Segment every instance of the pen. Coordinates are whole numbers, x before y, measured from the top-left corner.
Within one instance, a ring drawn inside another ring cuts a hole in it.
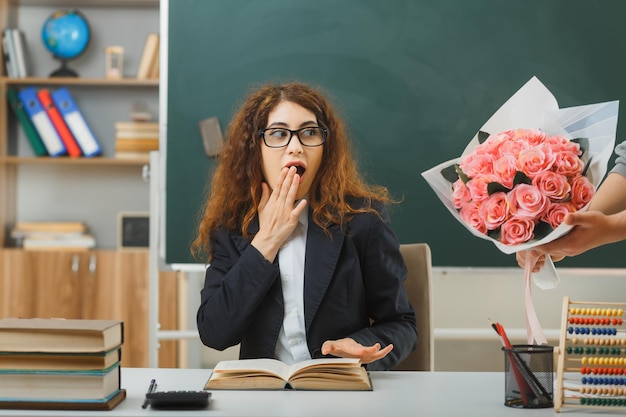
[[[148,394],[149,394],[155,391],[157,386],[156,381],[155,379],[152,379],[149,386],[147,393]],[[148,407],[149,401],[147,395],[142,405],[143,410],[144,409]]]

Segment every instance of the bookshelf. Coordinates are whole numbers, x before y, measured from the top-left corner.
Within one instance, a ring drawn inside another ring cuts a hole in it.
[[[156,119],[159,105],[159,80],[134,78],[147,34],[159,31],[160,0],[0,0],[0,29],[11,27],[20,29],[25,33],[30,71],[29,77],[20,79],[7,77],[3,62],[0,72],[0,316],[44,316],[84,318],[121,318],[131,325],[123,358],[123,366],[148,366],[149,252],[147,248],[130,252],[117,250],[117,213],[122,212],[146,212],[150,208],[149,158],[114,159],[115,122],[129,120],[132,107],[137,102],[144,103]],[[103,149],[102,156],[90,158],[36,157],[5,97],[9,88],[20,89],[30,86],[53,89],[64,87],[69,89]],[[24,251],[13,246],[9,230],[18,221],[73,221],[85,221],[96,238],[97,249],[84,253]],[[47,16],[60,9],[78,9],[87,17],[91,32],[90,44],[84,54],[67,64],[79,74],[78,78],[47,77],[59,64],[44,47],[40,39],[42,26]],[[177,329],[177,277],[174,272],[159,273],[161,303],[167,306],[160,314],[162,329]],[[119,45],[124,47],[124,76],[120,79],[105,79],[105,46]],[[163,366],[176,366],[176,342],[163,342],[159,356]],[[52,290],[63,290],[69,302],[60,306]],[[19,285],[28,282],[28,289]]]
[[[148,158],[120,160],[113,158],[115,142],[115,122],[129,120],[133,104],[142,102],[154,116],[158,115],[159,79],[140,80],[135,77],[148,33],[159,32],[160,1],[154,0],[0,0],[0,28],[19,28],[25,33],[29,73],[26,79],[4,77],[4,65],[0,74],[0,196],[0,247],[9,247],[8,230],[18,220],[48,221],[65,220],[71,216],[84,216],[78,219],[87,223],[94,234],[100,249],[116,249],[117,241],[115,222],[119,211],[149,211],[149,190],[146,174],[150,172]],[[4,96],[9,88],[18,90],[31,86],[53,90],[66,86],[75,98],[79,107],[103,148],[103,156],[95,158],[36,157]],[[77,71],[80,77],[47,77],[59,64],[45,48],[40,39],[42,25],[48,16],[58,9],[79,9],[89,22],[91,34],[88,48],[82,56],[68,62],[69,67]],[[121,45],[125,51],[123,79],[105,79],[106,57],[105,48],[111,45]],[[92,200],[85,197],[84,188],[93,185],[99,190]],[[59,184],[65,184],[53,198],[41,199],[41,195],[46,195],[59,188]],[[34,209],[32,205],[46,205],[46,212]],[[76,203],[86,208],[80,212]]]

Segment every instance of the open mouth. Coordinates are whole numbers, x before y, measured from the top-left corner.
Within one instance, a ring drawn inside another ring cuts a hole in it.
[[[289,163],[285,166],[289,168],[294,167],[296,168],[297,173],[300,177],[305,173],[306,169],[304,165],[302,165],[298,162],[294,161],[294,162]]]

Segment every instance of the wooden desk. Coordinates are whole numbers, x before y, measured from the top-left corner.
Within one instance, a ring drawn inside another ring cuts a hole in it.
[[[514,409],[504,406],[504,373],[491,372],[371,372],[374,391],[362,392],[267,391],[214,391],[208,409],[196,411],[163,411],[140,408],[151,378],[156,378],[159,391],[176,390],[201,390],[211,371],[207,369],[176,369],[122,368],[122,385],[127,391],[127,398],[111,412],[86,412],[19,410],[0,410],[0,416],[98,416],[102,417],[123,416],[272,416],[357,417],[444,416],[517,417],[556,416],[553,408],[529,410]],[[579,409],[566,409],[560,414],[576,416],[589,416],[598,414]],[[616,407],[616,411],[624,410],[620,407]]]

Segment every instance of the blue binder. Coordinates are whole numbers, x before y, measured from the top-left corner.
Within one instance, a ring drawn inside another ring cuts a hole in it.
[[[62,87],[51,93],[52,100],[61,114],[85,156],[90,157],[96,156],[102,154],[102,147],[90,128],[69,91],[66,87]]]
[[[66,149],[52,122],[40,102],[37,96],[37,90],[33,87],[29,87],[22,90],[18,93],[19,98],[22,103],[24,108],[38,132],[50,156],[54,157],[66,154]]]
[[[46,147],[39,133],[33,123],[30,117],[26,111],[23,104],[18,95],[18,91],[14,88],[9,88],[6,94],[9,104],[23,129],[31,145],[33,151],[36,156],[46,156],[48,155]]]

